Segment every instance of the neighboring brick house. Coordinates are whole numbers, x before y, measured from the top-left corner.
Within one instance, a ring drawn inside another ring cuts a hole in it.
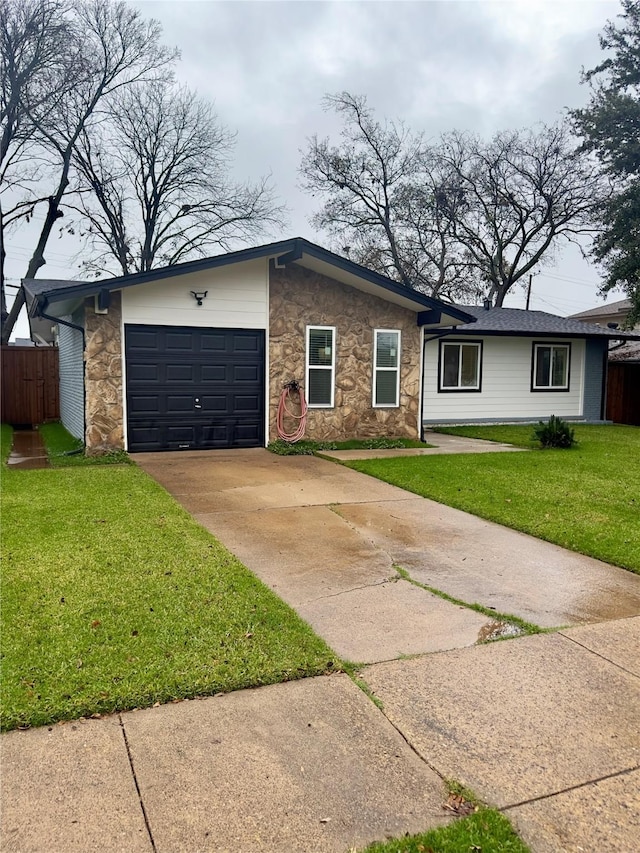
[[[132,451],[262,446],[276,437],[276,413],[283,385],[293,379],[302,383],[309,405],[306,434],[311,439],[387,436],[419,437],[421,432],[422,346],[424,331],[445,330],[472,319],[463,310],[405,288],[387,278],[302,239],[298,238],[129,276],[91,283],[34,280],[24,281],[33,333],[43,340],[57,338],[61,359],[60,393],[62,422],[76,437],[83,437],[89,453],[121,448]]]

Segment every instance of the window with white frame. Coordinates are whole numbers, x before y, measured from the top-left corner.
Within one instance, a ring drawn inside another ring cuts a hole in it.
[[[561,344],[533,343],[532,390],[569,390],[570,344]]]
[[[374,358],[373,407],[399,407],[400,370],[400,330],[395,330],[380,329],[375,331]]]
[[[440,341],[439,376],[438,391],[481,391],[481,366],[482,342]]]
[[[334,404],[335,364],[335,327],[321,326],[307,326],[306,362],[306,392],[307,402],[310,407],[324,407],[332,408]]]

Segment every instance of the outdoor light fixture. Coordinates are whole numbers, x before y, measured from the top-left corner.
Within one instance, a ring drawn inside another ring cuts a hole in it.
[[[191,291],[191,293],[196,300],[198,306],[202,306],[204,298],[208,296],[208,291],[201,292]]]

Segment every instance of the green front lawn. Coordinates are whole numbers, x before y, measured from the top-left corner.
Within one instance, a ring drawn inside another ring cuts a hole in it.
[[[577,551],[640,573],[640,427],[575,425],[578,447],[568,450],[533,450],[529,453],[468,454],[377,459],[347,463],[350,467],[421,495]],[[532,447],[530,425],[450,428],[444,432]]]
[[[2,576],[2,728],[7,729],[120,710],[313,675],[340,668],[332,652],[298,616],[181,509],[152,479],[131,464],[23,471],[4,468],[2,522],[4,565]]]

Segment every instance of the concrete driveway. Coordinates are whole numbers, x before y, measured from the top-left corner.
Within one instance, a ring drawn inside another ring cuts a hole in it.
[[[422,498],[326,460],[310,457],[278,457],[262,449],[148,454],[135,455],[136,462],[170,492],[196,518],[309,623],[346,660],[363,663],[383,662],[403,656],[471,646],[488,632],[492,620],[398,578],[397,566],[404,568],[413,579],[468,603],[476,602],[545,627],[577,625],[640,614],[640,578],[628,572]]]

